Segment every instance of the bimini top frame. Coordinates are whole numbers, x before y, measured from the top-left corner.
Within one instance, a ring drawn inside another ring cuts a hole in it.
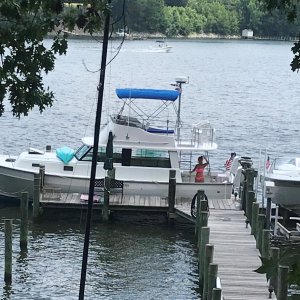
[[[119,115],[121,115],[123,111],[125,106],[126,106],[146,122],[146,123],[153,120],[156,120],[156,117],[160,115],[169,105],[172,105],[177,117],[178,111],[175,102],[178,98],[180,96],[180,92],[177,90],[170,90],[148,89],[124,88],[122,89],[116,89],[116,93],[119,99],[124,100],[124,104],[120,110]],[[150,113],[146,113],[143,109],[136,104],[136,100],[145,100],[152,101],[159,100],[162,102],[160,106],[155,106],[155,110]]]

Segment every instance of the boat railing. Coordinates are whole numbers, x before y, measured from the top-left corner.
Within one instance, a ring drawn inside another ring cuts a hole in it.
[[[177,142],[179,146],[184,146],[199,147],[205,145],[213,145],[215,137],[214,130],[210,123],[206,122],[204,123],[198,124],[192,127],[192,131],[190,127],[189,128],[185,128],[185,127],[180,128],[180,136]]]

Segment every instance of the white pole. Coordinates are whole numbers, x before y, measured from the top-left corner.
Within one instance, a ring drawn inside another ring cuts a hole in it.
[[[274,235],[277,236],[278,226],[278,205],[276,205],[275,214],[275,220],[274,231]]]
[[[257,199],[257,195],[259,182],[261,179],[260,174],[261,176],[261,148],[259,151],[259,156],[258,169],[258,173],[256,181],[256,188],[255,195]]]
[[[267,148],[265,151],[265,156],[263,170],[263,180],[262,195],[262,208],[264,208],[264,201],[265,185],[265,177],[266,169],[267,153]]]

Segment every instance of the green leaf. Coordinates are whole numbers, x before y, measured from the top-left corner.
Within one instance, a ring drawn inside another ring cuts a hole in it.
[[[260,258],[262,265],[257,269],[253,271],[262,274],[266,274],[266,279],[269,280],[272,276],[276,276],[277,272],[277,268],[278,262],[274,261],[274,260],[261,257]]]

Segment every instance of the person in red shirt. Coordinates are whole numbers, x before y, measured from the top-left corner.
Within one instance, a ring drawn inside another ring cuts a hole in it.
[[[198,163],[191,172],[191,173],[196,171],[195,182],[204,182],[204,171],[205,167],[209,164],[208,160],[203,156],[199,156],[201,157],[198,157]]]

